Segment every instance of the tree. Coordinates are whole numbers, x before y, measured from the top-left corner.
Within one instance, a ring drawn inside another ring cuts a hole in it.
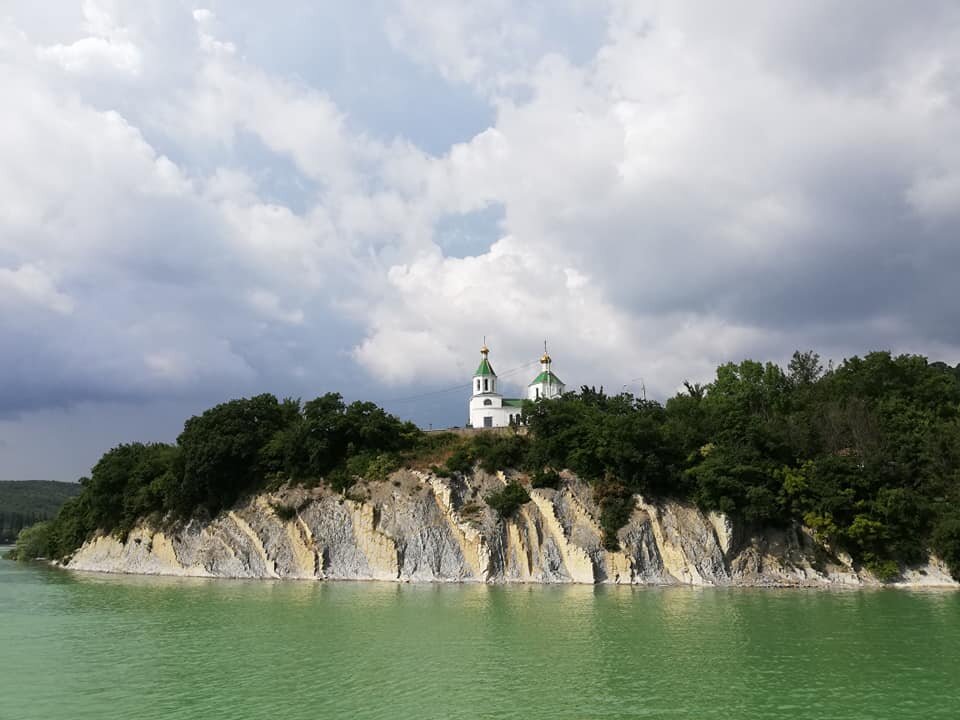
[[[22,529],[18,535],[13,555],[17,560],[25,561],[49,557],[50,541],[53,525],[53,521],[43,521]]]
[[[271,394],[263,394],[247,399],[235,400],[221,404],[187,421],[177,442],[182,451],[183,474],[174,499],[182,510],[187,512],[196,507],[202,507],[212,514],[233,503],[243,494],[262,484],[270,467],[269,458],[263,451],[289,418],[287,410]]]
[[[788,366],[787,378],[794,388],[812,386],[822,377],[824,369],[818,354],[812,351],[801,352],[795,351]]]

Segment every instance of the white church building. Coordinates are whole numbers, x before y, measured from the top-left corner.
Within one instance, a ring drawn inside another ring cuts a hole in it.
[[[469,424],[475,428],[505,427],[520,422],[523,398],[505,398],[498,390],[499,380],[489,360],[489,349],[484,345],[481,349],[481,360],[473,378],[472,394],[469,404]],[[553,373],[551,366],[552,360],[545,350],[540,360],[541,371],[527,387],[527,399],[532,401],[556,398],[563,394],[566,385]]]

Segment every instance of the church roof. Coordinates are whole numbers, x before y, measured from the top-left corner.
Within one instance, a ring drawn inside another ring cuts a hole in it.
[[[488,376],[497,377],[489,361],[484,353],[481,361],[474,375],[475,377],[480,376]]]
[[[544,370],[529,384],[531,386],[543,383],[557,385],[563,385],[562,381],[550,370]]]
[[[502,398],[502,405],[505,407],[522,407],[524,400],[522,399]]]

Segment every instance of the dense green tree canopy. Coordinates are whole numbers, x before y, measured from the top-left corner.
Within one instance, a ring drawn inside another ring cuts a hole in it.
[[[381,456],[412,447],[422,435],[413,424],[404,423],[367,401],[345,404],[339,394],[331,393],[305,403],[288,399],[281,401],[269,394],[226,402],[187,420],[176,444],[122,444],[108,451],[93,468],[90,477],[81,480],[82,494],[66,503],[51,526],[44,529],[48,557],[66,557],[94,531],[113,531],[124,537],[140,519],[185,518],[199,513],[212,516],[250,493],[285,480],[308,483],[337,479],[339,489],[347,488],[356,477],[390,464]],[[29,538],[32,552],[38,543],[38,533]]]
[[[725,512],[741,523],[757,525],[804,523],[835,548],[844,549],[885,577],[894,576],[898,564],[920,561],[932,548],[960,572],[960,419],[960,370],[916,356],[874,352],[825,370],[815,352],[797,352],[786,369],[749,360],[719,367],[714,381],[706,386],[690,384],[663,406],[626,395],[608,397],[592,388],[529,408],[525,416],[534,435],[528,459],[531,466],[567,467],[597,483],[597,498],[604,513],[605,544],[616,546],[611,534],[625,517],[621,490],[692,500],[703,508]]]

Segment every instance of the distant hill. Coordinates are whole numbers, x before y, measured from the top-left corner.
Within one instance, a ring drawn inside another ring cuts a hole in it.
[[[21,528],[39,521],[53,518],[65,501],[79,494],[81,487],[78,483],[34,480],[35,481],[0,481],[0,543],[13,542]]]

